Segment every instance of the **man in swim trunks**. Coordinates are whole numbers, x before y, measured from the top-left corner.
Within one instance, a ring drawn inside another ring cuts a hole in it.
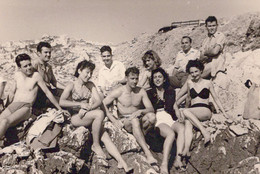
[[[50,90],[57,100],[58,100],[62,93],[64,88],[64,85],[58,82],[55,77],[53,71],[52,66],[48,63],[51,58],[51,50],[52,48],[50,44],[46,42],[40,42],[37,47],[37,52],[38,58],[33,61],[32,64],[33,66],[38,72],[42,77],[45,83],[49,90]],[[52,105],[44,93],[40,88],[37,95],[37,99],[35,100],[39,101],[35,103],[33,107],[41,109],[46,107],[46,105],[50,107],[56,107]]]
[[[133,132],[133,134],[137,140],[137,141],[144,151],[147,158],[147,162],[150,164],[154,164],[158,161],[154,158],[145,141],[144,135],[141,128],[140,119],[143,123],[143,128],[147,130],[152,125],[154,125],[155,121],[155,116],[153,107],[149,99],[145,90],[137,86],[139,74],[139,70],[135,67],[131,67],[125,71],[126,81],[126,85],[121,86],[113,90],[103,101],[106,112],[108,117],[113,124],[119,129],[120,129],[124,126],[128,132]],[[117,103],[119,119],[116,118],[109,112],[107,108],[114,100],[117,100]],[[144,109],[141,108],[144,106]]]
[[[215,16],[210,16],[206,19],[205,24],[206,22],[206,28],[208,32],[207,36],[203,42],[200,51],[200,60],[201,60],[205,67],[202,76],[204,78],[210,78],[208,77],[216,78],[216,75],[220,72],[225,72],[225,66],[224,68],[225,63],[224,48],[226,39],[224,34],[218,31],[217,30],[218,24],[217,20]]]
[[[33,104],[36,98],[39,87],[40,87],[56,108],[63,111],[54,97],[45,84],[41,76],[38,72],[34,72],[31,62],[31,57],[26,54],[19,54],[15,60],[18,67],[18,71],[14,74],[15,84],[13,90],[9,93],[13,93],[15,95],[11,99],[12,103],[4,110],[0,116],[0,140],[2,140],[8,128],[15,126],[23,121],[27,120],[30,116],[32,104]],[[67,114],[69,113],[65,112]]]

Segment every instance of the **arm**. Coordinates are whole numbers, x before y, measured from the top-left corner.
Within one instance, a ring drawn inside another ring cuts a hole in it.
[[[144,89],[140,89],[140,93],[142,96],[142,101],[145,108],[146,109],[140,109],[131,114],[131,116],[130,120],[134,118],[139,118],[146,114],[150,112],[154,112],[154,109],[152,104],[148,97],[148,96],[145,90]]]
[[[73,83],[70,83],[70,84],[66,86],[60,98],[59,102],[60,106],[65,107],[76,107],[81,108],[81,104],[80,102],[76,102],[69,100],[68,99],[71,94],[71,93],[73,89]]]
[[[121,122],[114,117],[112,113],[110,113],[107,107],[116,99],[121,95],[121,88],[118,88],[114,90],[103,100],[103,106],[107,116],[112,123],[117,127],[115,128],[121,129],[123,126],[122,122]]]
[[[183,86],[177,94],[176,97],[176,101],[178,105],[182,102],[181,100],[183,99],[184,101],[183,97],[184,98],[183,96],[188,92],[188,79]],[[184,97],[186,98],[186,96]]]
[[[139,87],[143,87],[148,79],[147,72],[146,70],[144,73],[141,74],[143,74],[140,78],[138,85]]]
[[[204,52],[204,56],[209,57],[214,57],[218,55],[222,50],[222,49],[221,45],[217,44],[213,47],[211,48],[210,48]]]
[[[12,88],[11,86],[11,90],[10,90],[8,95],[9,101],[10,104],[13,100],[17,89],[17,84],[16,79]]]
[[[41,76],[37,73],[36,77],[37,83],[42,90],[46,95],[48,98],[54,105],[58,110],[62,110],[58,103],[53,95],[49,90],[46,85]]]
[[[94,100],[94,104],[93,102],[92,105],[90,107],[91,111],[92,110],[96,109],[101,106],[102,102],[99,96],[96,86],[91,82],[91,85],[93,85],[91,89],[92,89],[91,93],[92,91],[92,96]]]
[[[216,94],[213,86],[211,82],[209,82],[209,86],[210,92],[212,96],[212,97],[216,103],[217,105],[220,109],[224,116],[228,119],[228,117],[223,107]]]

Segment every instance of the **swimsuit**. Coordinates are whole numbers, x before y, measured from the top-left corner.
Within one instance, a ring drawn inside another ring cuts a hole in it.
[[[16,111],[24,107],[26,107],[30,109],[31,111],[32,104],[24,102],[14,102],[10,104],[7,108],[12,114]]]
[[[190,108],[199,107],[205,107],[211,110],[211,108],[208,104],[202,103],[195,103],[197,104],[192,104],[194,105],[190,106]]]
[[[195,97],[199,97],[203,99],[208,99],[209,97],[209,93],[210,93],[209,89],[205,88],[203,88],[198,94],[193,87],[192,89],[191,87],[190,91],[190,95],[192,99],[197,98]],[[194,105],[190,106],[191,108],[196,107],[205,107],[211,110],[210,106],[208,104],[202,103],[195,103],[197,104],[192,104]]]
[[[203,99],[208,99],[209,97],[209,93],[210,93],[209,89],[205,88],[204,88],[198,93],[196,92],[194,88],[190,89],[190,95],[192,99],[197,98],[195,97],[199,97]]]
[[[155,127],[157,127],[161,124],[165,124],[171,127],[172,127],[172,126],[175,122],[170,114],[166,112],[162,107],[161,109],[157,109],[156,114],[156,122]]]

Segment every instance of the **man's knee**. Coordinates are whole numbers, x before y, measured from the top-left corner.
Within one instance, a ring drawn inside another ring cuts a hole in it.
[[[104,112],[101,110],[96,110],[97,114],[96,112],[96,118],[99,119],[103,120],[104,118]]]
[[[9,127],[11,123],[10,120],[6,119],[8,118],[3,118],[5,119],[2,119],[0,123],[2,125],[0,126],[5,126]]]
[[[150,112],[151,113],[147,113],[144,118],[145,119],[147,119],[151,125],[154,125],[156,121],[156,117],[154,113]]]

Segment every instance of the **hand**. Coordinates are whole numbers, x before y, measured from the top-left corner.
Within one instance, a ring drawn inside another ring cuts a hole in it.
[[[63,113],[64,116],[69,117],[71,116],[69,112],[66,110],[60,109],[62,110],[58,110]]]
[[[124,125],[120,120],[114,119],[112,122],[115,127],[120,130],[122,129]]]
[[[116,81],[112,83],[111,86],[112,87],[114,87],[118,85],[119,83],[120,82]]]
[[[91,109],[91,107],[89,103],[81,103],[80,105],[81,109],[83,109],[87,111],[90,111]]]
[[[80,118],[81,120],[87,112],[85,109],[80,109],[78,113],[78,114]]]
[[[131,115],[129,119],[131,120],[135,118],[140,118],[142,115],[142,111],[140,110],[138,110],[133,113]]]

